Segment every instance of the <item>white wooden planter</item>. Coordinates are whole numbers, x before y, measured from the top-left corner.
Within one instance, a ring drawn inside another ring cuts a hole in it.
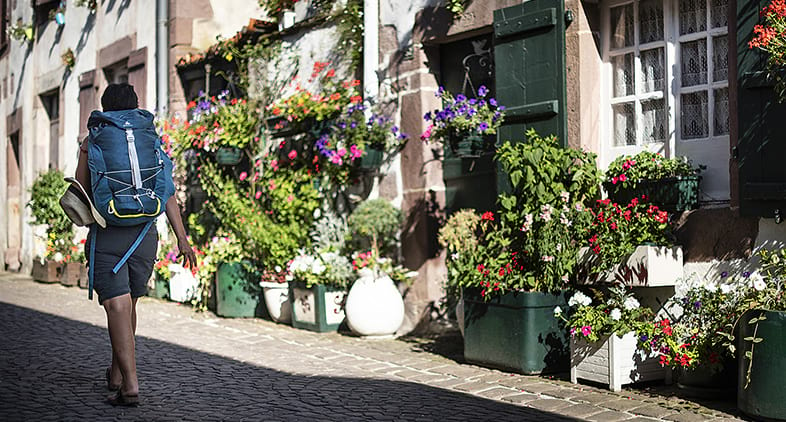
[[[635,333],[631,332],[621,337],[613,335],[594,343],[589,343],[582,339],[571,338],[571,366],[570,375],[572,383],[577,383],[579,379],[592,381],[608,385],[612,391],[620,391],[623,385],[646,381],[663,380],[667,378],[667,369],[661,366],[657,357],[642,359],[637,350],[637,338]]]
[[[584,280],[585,283],[623,283],[629,286],[656,287],[665,286],[674,286],[677,280],[683,277],[683,253],[681,247],[677,246],[672,247],[656,246],[638,246],[630,256],[623,262],[614,266],[611,270],[591,275],[588,280]],[[597,262],[597,257],[588,247],[580,248],[578,260],[581,267],[590,268]]]

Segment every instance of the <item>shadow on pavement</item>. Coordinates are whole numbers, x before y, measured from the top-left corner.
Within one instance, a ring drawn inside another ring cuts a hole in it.
[[[5,421],[28,420],[250,420],[260,421],[287,420],[389,420],[402,421],[419,420],[570,421],[575,419],[410,382],[326,376],[303,376],[257,366],[144,337],[137,337],[137,354],[142,406],[130,409],[114,408],[104,403],[106,392],[103,372],[108,362],[110,351],[107,333],[103,328],[0,302],[0,419]],[[297,355],[292,355],[293,361],[301,361]]]

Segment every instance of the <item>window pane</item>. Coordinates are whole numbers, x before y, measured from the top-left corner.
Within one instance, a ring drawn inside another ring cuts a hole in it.
[[[639,5],[639,43],[647,43],[662,40],[664,27],[663,16],[663,7],[662,0],[642,0]]]
[[[713,132],[715,136],[728,135],[729,133],[729,120],[728,97],[728,88],[723,88],[721,89],[714,90],[714,130]]]
[[[723,81],[728,79],[728,42],[727,35],[713,37],[713,65],[714,69],[713,74],[713,81]]]
[[[706,13],[706,0],[679,0],[679,17],[680,35],[706,31],[706,22],[707,18]]]
[[[624,104],[617,104],[612,106],[614,119],[614,146],[636,145],[635,127],[635,110],[634,103],[626,103]]]
[[[711,15],[711,22],[712,28],[716,28],[723,27],[727,26],[727,18],[728,0],[712,0]]]
[[[708,137],[708,132],[707,91],[695,92],[697,93],[683,94],[681,97],[681,111],[680,115],[681,127],[681,139],[691,139],[704,138]]]
[[[642,102],[642,137],[644,143],[664,142],[666,140],[667,124],[666,111],[663,98],[656,100],[651,100]]]
[[[693,42],[681,43],[681,60],[682,86],[685,87],[707,83],[707,52],[706,39],[701,39]]]
[[[634,94],[633,77],[633,65],[634,57],[632,53],[613,57],[612,61],[614,80],[614,97],[617,97]]]
[[[646,50],[641,52],[641,72],[640,79],[643,91],[647,93],[655,91],[662,91],[664,88],[664,48],[655,48],[657,49]]]
[[[633,4],[628,4],[628,5],[617,7],[611,9],[611,42],[610,44],[612,49],[617,48],[632,46],[634,42]]]

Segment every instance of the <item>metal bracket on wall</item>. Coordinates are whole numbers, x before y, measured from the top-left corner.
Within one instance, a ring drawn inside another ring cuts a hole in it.
[[[780,224],[782,222],[782,218],[781,214],[780,209],[775,209],[774,212],[774,220],[776,224]]]
[[[574,21],[574,14],[572,10],[566,10],[564,16],[566,27],[571,25],[570,24]]]

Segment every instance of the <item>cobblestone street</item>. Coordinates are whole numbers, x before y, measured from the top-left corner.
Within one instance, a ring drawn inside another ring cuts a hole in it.
[[[36,283],[25,276],[0,273],[0,421],[97,420],[397,420],[479,420],[556,421],[579,420],[610,421],[671,421],[734,420],[733,403],[707,403],[703,406],[674,396],[670,388],[628,389],[619,394],[584,385],[575,386],[561,379],[515,375],[459,363],[451,353],[436,354],[443,347],[427,339],[365,340],[341,334],[316,334],[262,320],[232,320],[193,312],[189,307],[148,298],[140,299],[137,347],[141,407],[128,409],[114,408],[104,402],[106,392],[103,372],[111,358],[103,308],[86,300],[86,290]]]

